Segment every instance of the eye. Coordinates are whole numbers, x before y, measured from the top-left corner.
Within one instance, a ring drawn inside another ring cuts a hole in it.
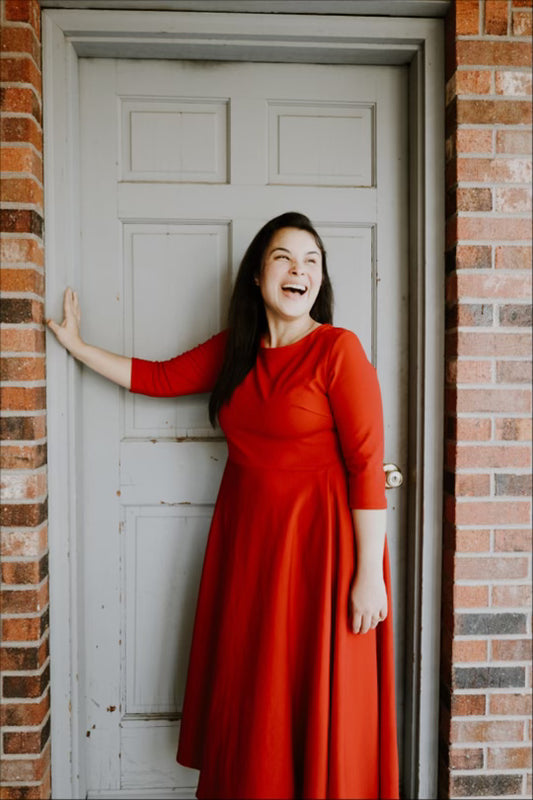
[[[284,260],[288,260],[288,255],[284,254],[280,254],[276,256],[276,260],[282,259]]]

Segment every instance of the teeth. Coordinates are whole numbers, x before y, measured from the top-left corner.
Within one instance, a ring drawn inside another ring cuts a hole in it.
[[[297,284],[287,284],[282,286],[282,289],[285,290],[297,291],[298,293],[303,294],[307,291],[307,287]]]

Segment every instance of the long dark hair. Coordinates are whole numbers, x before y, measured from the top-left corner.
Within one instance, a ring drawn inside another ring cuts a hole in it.
[[[322,285],[310,312],[311,317],[319,323],[332,323],[333,292],[327,269],[326,253],[322,240],[307,216],[297,212],[287,212],[266,223],[257,233],[247,249],[241,262],[231,298],[228,317],[228,337],[222,367],[209,401],[209,414],[211,422],[214,426],[221,406],[230,399],[235,389],[244,379],[255,363],[261,338],[267,332],[267,321],[261,291],[255,280],[260,274],[265,254],[274,233],[283,228],[295,228],[309,232],[314,238],[322,256]]]

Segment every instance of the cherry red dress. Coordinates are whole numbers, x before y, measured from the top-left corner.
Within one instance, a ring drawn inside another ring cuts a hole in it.
[[[398,781],[391,615],[374,630],[354,636],[349,627],[348,597],[356,563],[351,509],[385,509],[382,408],[377,376],[354,333],[324,324],[292,345],[260,349],[255,365],[220,412],[220,423],[228,442],[228,458],[214,512],[202,574],[189,667],[178,753],[178,762],[200,770],[198,798],[398,798]],[[210,391],[220,370],[227,333],[223,332],[194,349],[164,363],[133,359],[131,391],[157,396],[168,396]],[[391,608],[388,556],[385,552],[384,570]]]

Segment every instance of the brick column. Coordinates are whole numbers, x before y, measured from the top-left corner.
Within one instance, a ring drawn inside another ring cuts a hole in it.
[[[0,72],[1,111],[1,184],[0,209],[2,298],[0,324],[2,356],[0,369],[1,389],[1,536],[0,540],[2,625],[1,636],[1,755],[0,798],[48,798],[50,794],[50,742],[48,620],[47,503],[45,393],[45,341],[43,325],[44,269],[42,232],[43,208],[40,12],[38,0],[2,0],[0,4],[1,44]]]
[[[441,697],[441,735],[440,797],[531,796],[531,483],[531,271],[531,0],[457,0],[447,18],[447,139],[447,233],[446,460]]]

